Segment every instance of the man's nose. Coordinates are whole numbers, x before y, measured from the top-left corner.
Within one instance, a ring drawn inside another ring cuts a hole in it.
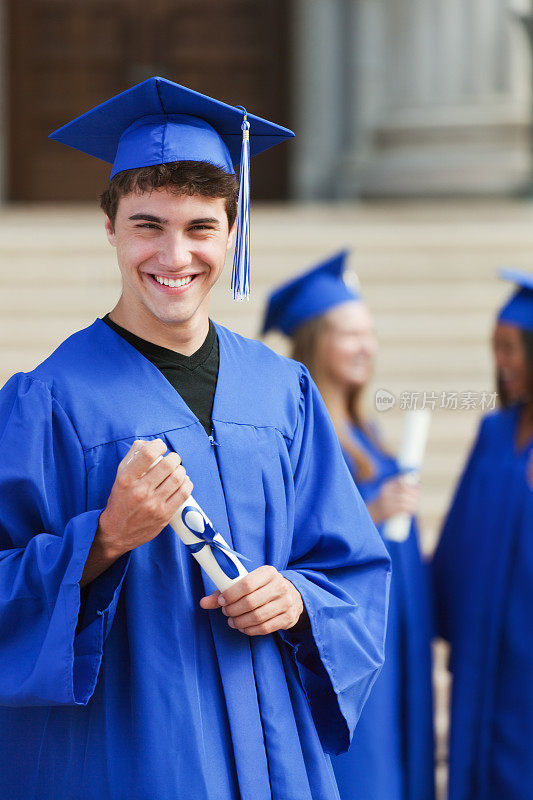
[[[192,254],[186,238],[182,234],[176,233],[169,233],[165,238],[159,253],[159,261],[161,265],[171,269],[177,269],[189,266],[192,262]]]

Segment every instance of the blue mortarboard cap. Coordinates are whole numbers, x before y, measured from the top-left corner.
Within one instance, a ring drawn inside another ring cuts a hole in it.
[[[232,282],[233,294],[240,299],[249,295],[249,199],[250,193],[249,158],[295,135],[292,131],[246,112],[243,108],[232,106],[160,77],[153,77],[104,102],[52,133],[50,138],[112,164],[111,177],[123,170],[179,161],[197,161],[211,163],[234,175],[235,165],[240,164],[240,184],[235,255]]]
[[[348,251],[343,250],[317,266],[278,288],[269,295],[263,328],[263,335],[270,330],[279,330],[289,336],[304,323],[326,312],[331,308],[344,302],[361,299],[361,295],[344,281]]]
[[[499,271],[499,276],[504,279],[511,281],[517,285],[517,289],[510,299],[500,310],[498,316],[498,321],[508,323],[533,332],[533,274],[523,272],[518,270],[506,268]]]

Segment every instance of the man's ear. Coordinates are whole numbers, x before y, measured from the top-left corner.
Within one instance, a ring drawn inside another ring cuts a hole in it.
[[[236,228],[236,219],[229,232],[228,237],[227,245],[226,249],[229,251],[233,246],[234,244]]]
[[[108,240],[112,246],[116,246],[116,237],[115,233],[114,226],[109,217],[104,213],[104,224]]]

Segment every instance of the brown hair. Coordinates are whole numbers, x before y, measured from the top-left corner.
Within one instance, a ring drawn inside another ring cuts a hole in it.
[[[105,190],[100,196],[100,205],[114,227],[119,201],[121,197],[134,193],[143,193],[161,189],[165,189],[179,195],[198,195],[210,198],[224,198],[229,230],[236,219],[238,195],[238,183],[234,176],[224,172],[220,167],[204,162],[184,161],[136,168],[122,171],[114,176]]]
[[[319,338],[327,324],[324,316],[318,316],[301,325],[292,335],[292,358],[303,363],[308,368],[313,379],[317,382],[318,374],[316,359],[317,346]],[[374,476],[375,472],[373,464],[363,451],[356,446],[352,438],[339,421],[331,418],[341,445],[353,461],[355,469],[353,477],[359,481],[369,480]],[[373,438],[365,423],[361,410],[362,388],[355,388],[351,390],[348,400],[348,409],[351,422],[357,427],[364,430],[367,434]]]

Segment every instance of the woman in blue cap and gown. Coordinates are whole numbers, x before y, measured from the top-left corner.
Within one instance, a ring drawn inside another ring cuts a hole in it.
[[[370,377],[377,346],[371,313],[359,294],[343,278],[347,253],[343,251],[273,292],[269,298],[263,333],[276,328],[293,339],[292,356],[307,365],[322,394],[340,440],[347,464],[361,494],[382,535],[385,521],[398,513],[415,513],[419,490],[403,480],[396,461],[385,449],[373,424],[366,419],[361,408],[361,395]],[[350,750],[334,759],[333,764],[342,800],[431,800],[434,794],[432,702],[430,641],[432,629],[431,605],[424,566],[418,549],[416,523],[414,518],[408,539],[402,542],[386,541],[393,567],[384,666],[358,723]]]
[[[506,269],[501,275],[519,286],[499,313],[492,341],[501,408],[482,419],[478,435],[456,491],[434,559],[434,574],[439,632],[451,645],[450,667],[453,677],[451,716],[449,800],[531,800],[533,791],[533,468],[533,275]]]

